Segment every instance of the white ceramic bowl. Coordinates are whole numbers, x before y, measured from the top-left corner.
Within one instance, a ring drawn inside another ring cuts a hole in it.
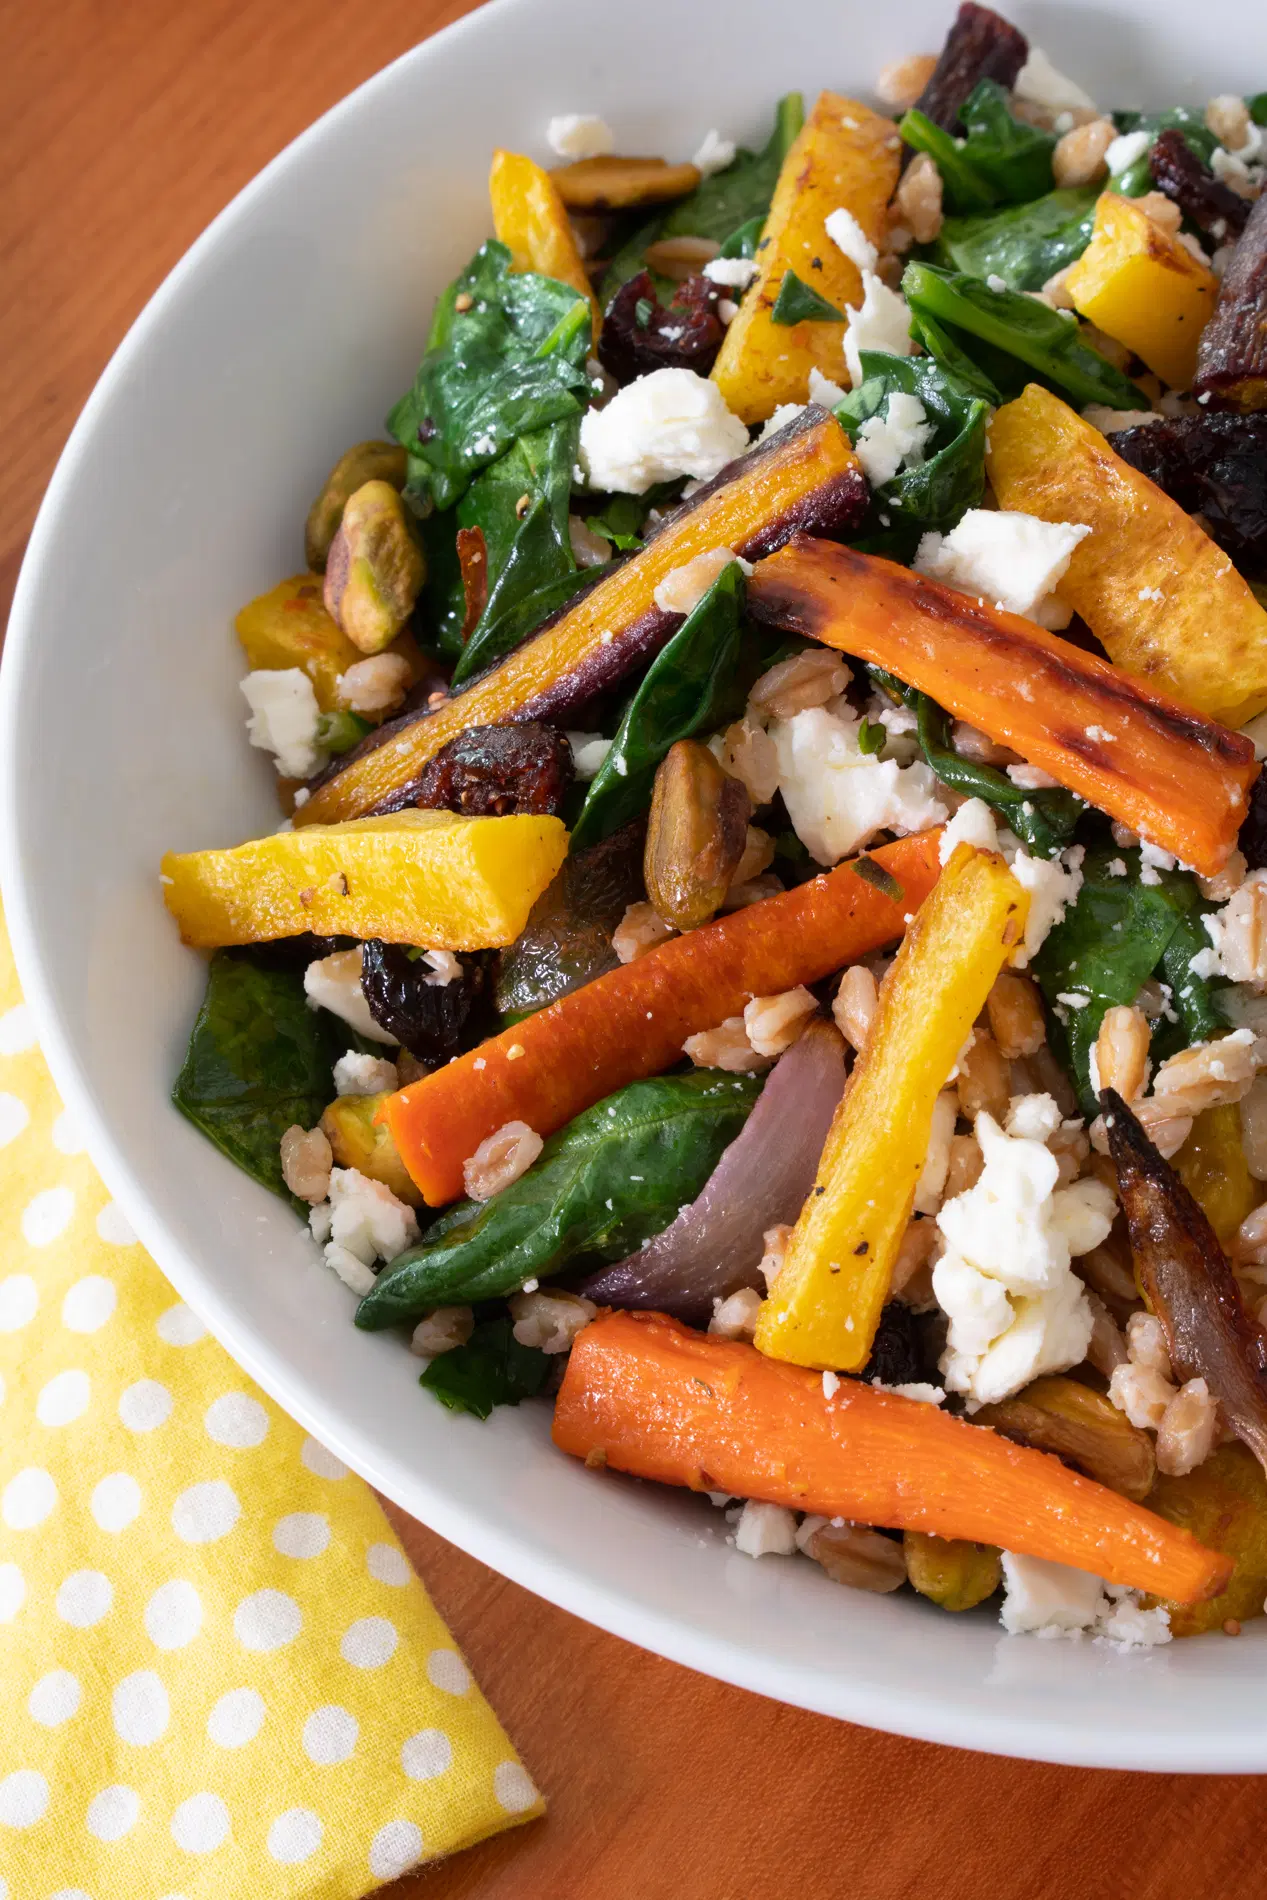
[[[484,178],[495,143],[539,154],[551,113],[601,111],[626,150],[689,155],[709,126],[760,143],[780,92],[831,85],[863,94],[883,60],[940,45],[952,0],[911,0],[891,8],[806,0],[789,9],[760,0],[500,0],[411,53],[339,106],[276,160],[203,235],[135,324],[84,410],[46,497],[21,577],[0,684],[4,897],[22,978],[60,1090],[86,1126],[92,1155],[153,1256],[238,1361],[302,1423],[402,1506],[478,1557],[567,1609],[676,1660],[791,1703],[926,1739],[1077,1764],[1201,1771],[1267,1769],[1267,1733],[1253,1676],[1261,1624],[1238,1645],[1213,1637],[1144,1654],[1002,1636],[992,1615],[951,1618],[919,1602],[842,1591],[806,1562],[748,1560],[725,1545],[723,1520],[701,1500],[592,1473],[550,1449],[545,1406],[498,1412],[488,1424],[452,1417],[417,1389],[417,1366],[396,1339],[355,1332],[351,1302],[286,1208],[235,1170],[169,1106],[168,1093],[203,986],[203,963],[180,947],[158,897],[161,851],[233,842],[276,825],[271,767],[245,744],[233,612],[300,564],[303,514],[325,471],[347,443],[372,433],[415,371],[433,298],[489,230]],[[1176,0],[1016,3],[1011,13],[1066,71],[1111,104],[1200,102],[1216,90],[1267,83],[1267,19],[1234,0],[1206,0],[1198,20]]]

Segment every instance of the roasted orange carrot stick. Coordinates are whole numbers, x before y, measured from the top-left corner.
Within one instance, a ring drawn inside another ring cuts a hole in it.
[[[663,945],[571,994],[389,1098],[380,1112],[414,1181],[430,1205],[440,1206],[463,1193],[463,1163],[489,1134],[517,1119],[545,1137],[588,1107],[631,1081],[661,1072],[680,1060],[686,1038],[740,1012],[749,999],[813,982],[898,936],[938,878],[938,832],[897,841],[875,852],[873,859],[897,880],[903,894],[896,900],[860,875],[852,861],[783,894],[732,913]]]
[[[661,1482],[777,1503],[798,1510],[983,1543],[1085,1570],[1117,1583],[1187,1603],[1205,1600],[1225,1588],[1233,1562],[1124,1496],[1073,1472],[1055,1458],[943,1413],[936,1407],[845,1379],[829,1401],[820,1374],[767,1358],[747,1344],[695,1332],[660,1313],[607,1312],[579,1333],[553,1414],[553,1442],[576,1457]]]
[[[1216,875],[1228,858],[1247,808],[1248,790],[1258,773],[1251,742],[1035,624],[884,560],[801,534],[759,565],[747,588],[750,611],[768,621],[885,668],[1118,819],[1206,875]]]

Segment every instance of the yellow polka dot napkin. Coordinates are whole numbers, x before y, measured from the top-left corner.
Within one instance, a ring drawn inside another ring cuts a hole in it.
[[[351,1900],[413,1866],[541,1813],[543,1805],[366,1486],[253,1386],[169,1287],[96,1177],[37,1049],[0,919],[0,1759],[0,1900]]]

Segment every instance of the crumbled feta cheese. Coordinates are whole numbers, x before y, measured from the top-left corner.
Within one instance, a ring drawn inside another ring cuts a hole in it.
[[[735,1544],[738,1551],[755,1558],[769,1554],[792,1555],[796,1548],[796,1518],[793,1512],[777,1505],[754,1500],[745,1501],[736,1523]]]
[[[1020,788],[1026,790],[1050,789],[1057,785],[1058,781],[1042,770],[1027,763],[1023,762],[1018,764],[1009,764],[1006,769],[1008,778]]]
[[[1030,1633],[1056,1635],[1089,1629],[1095,1624],[1105,1599],[1100,1577],[1062,1564],[1004,1551],[1002,1557],[1005,1594],[1000,1620],[1008,1634]]]
[[[589,782],[596,776],[612,747],[613,741],[595,733],[568,731],[566,735],[572,751],[575,776],[582,782]]]
[[[991,809],[981,799],[971,798],[959,807],[944,830],[939,846],[939,859],[942,865],[948,863],[958,845],[966,843],[983,850],[997,851],[999,847],[997,828]]]
[[[391,1261],[419,1238],[418,1222],[413,1209],[396,1197],[383,1183],[370,1178],[355,1169],[336,1168],[332,1171],[329,1201],[331,1213],[330,1242],[346,1250],[368,1267],[378,1259]]]
[[[868,237],[855,217],[847,208],[840,207],[829,214],[824,222],[827,235],[840,251],[862,271],[874,272],[878,257],[877,247]]]
[[[1005,1131],[1009,1137],[1045,1143],[1061,1125],[1061,1113],[1053,1098],[1047,1093],[1033,1093],[1011,1097]]]
[[[612,129],[601,117],[591,114],[566,114],[553,117],[549,120],[546,137],[550,150],[562,159],[574,161],[610,155],[615,149],[615,141]]]
[[[889,1385],[878,1379],[869,1381],[873,1388],[915,1401],[941,1406],[947,1397],[943,1387],[927,1382],[911,1382]]]
[[[336,1095],[366,1097],[398,1088],[397,1066],[391,1060],[349,1050],[334,1064],[333,1077]]]
[[[463,977],[463,969],[460,961],[454,952],[441,949],[428,949],[423,952],[421,960],[427,963],[432,973],[424,977],[424,984],[429,987],[440,987]]]
[[[925,446],[933,432],[933,425],[927,421],[925,409],[918,398],[902,392],[889,394],[885,415],[870,416],[860,427],[855,445],[857,456],[872,487],[876,488],[891,480],[903,465],[916,466],[923,462]]]
[[[1110,175],[1115,177],[1133,165],[1150,147],[1153,135],[1143,130],[1117,136],[1110,144],[1104,155]]]
[[[379,1026],[371,1014],[361,988],[361,953],[360,947],[313,961],[306,966],[304,977],[305,992],[311,1006],[325,1008],[368,1039],[393,1046],[397,1045],[397,1039]]]
[[[733,141],[723,138],[716,129],[710,128],[691,161],[699,171],[708,176],[725,169],[733,163],[737,148]]]
[[[1123,877],[1127,875],[1127,866],[1124,859],[1116,857],[1107,862],[1104,868],[1106,875],[1114,877]]]
[[[1160,1645],[1172,1640],[1169,1609],[1160,1605],[1148,1610],[1141,1607],[1139,1593],[1123,1586],[1105,1585],[1106,1601],[1097,1620],[1096,1635],[1126,1648]]]
[[[975,1185],[943,1205],[936,1219],[947,1249],[933,1270],[933,1293],[951,1321],[940,1366],[946,1385],[978,1405],[1008,1398],[1040,1373],[1065,1370],[1084,1358],[1094,1320],[1081,1282],[1070,1270],[1071,1257],[1088,1252],[1106,1238],[1115,1213],[1114,1196],[1100,1180],[1087,1179],[1059,1189],[1057,1159],[1041,1141],[1005,1134],[987,1112],[976,1117],[975,1132],[984,1157],[984,1170]]]
[[[949,534],[927,533],[921,538],[913,565],[916,570],[957,589],[989,600],[1005,611],[1030,617],[1057,587],[1079,542],[1092,531],[1083,524],[1053,523],[1016,511],[970,509]]]
[[[1071,991],[1057,994],[1056,1003],[1075,1010],[1080,1010],[1088,1006],[1090,999],[1089,994],[1082,992]]]
[[[332,1212],[328,1200],[312,1206],[308,1218],[311,1235],[318,1244],[324,1246],[331,1236]]]
[[[312,681],[301,668],[252,670],[239,684],[250,708],[248,736],[251,746],[274,753],[276,769],[282,777],[297,779],[308,778],[326,763],[328,755],[318,742],[320,711]]]
[[[755,259],[717,257],[704,265],[703,274],[714,283],[742,291],[749,286],[758,273],[759,266]]]
[[[906,767],[862,752],[859,745],[860,720],[846,708],[837,713],[816,706],[770,726],[778,766],[780,791],[797,835],[820,864],[833,864],[851,854],[883,827],[904,834],[922,831],[945,820],[949,813],[938,797],[938,780],[923,761]]]
[[[331,1242],[324,1247],[324,1262],[359,1299],[363,1297],[375,1286],[376,1276],[373,1270],[353,1253],[339,1243]]]
[[[1006,279],[996,273],[990,273],[986,280],[988,289],[997,294],[1007,293],[1009,289]]]
[[[1081,866],[1085,850],[1078,845],[1049,860],[1034,858],[1019,847],[1009,858],[1007,841],[1001,840],[1001,847],[1014,875],[1030,894],[1030,905],[1022,948],[1012,958],[1013,968],[1024,968],[1037,953],[1050,931],[1063,917],[1066,907],[1076,900],[1083,881]]]
[[[589,409],[581,419],[580,460],[591,487],[602,491],[640,494],[653,485],[685,475],[707,481],[749,446],[746,426],[728,410],[716,383],[685,368],[664,368],[640,377],[619,391],[604,409]]]
[[[858,387],[864,379],[859,354],[864,350],[876,351],[902,356],[910,355],[915,347],[910,332],[911,313],[903,297],[888,287],[871,270],[863,269],[862,274],[864,297],[861,307],[846,305],[847,327],[844,340],[845,359],[853,387]]]
[[[844,400],[847,392],[838,384],[824,375],[815,365],[810,367],[808,382],[809,401],[832,410]]]
[[[1141,862],[1140,883],[1147,886],[1155,886],[1160,884],[1160,873],[1164,871],[1174,871],[1177,861],[1173,854],[1142,840],[1140,848]]]
[[[1031,45],[1026,61],[1013,84],[1015,97],[1054,112],[1075,109],[1094,109],[1094,102],[1082,88],[1055,68],[1041,48]]]
[[[837,1374],[833,1371],[825,1369],[822,1374],[822,1387],[824,1398],[829,1402],[834,1398],[840,1384],[840,1380]]]

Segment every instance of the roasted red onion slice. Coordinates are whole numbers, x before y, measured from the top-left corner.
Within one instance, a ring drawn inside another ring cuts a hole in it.
[[[1106,1088],[1100,1098],[1139,1282],[1165,1331],[1176,1379],[1205,1378],[1230,1428],[1267,1469],[1267,1340],[1245,1307],[1229,1263],[1200,1207],[1157,1151],[1118,1093]]]
[[[821,1151],[844,1085],[844,1044],[832,1024],[818,1019],[777,1062],[741,1134],[728,1146],[698,1198],[666,1229],[629,1257],[591,1277],[578,1291],[602,1305],[657,1309],[696,1323],[707,1320],[714,1300],[745,1286],[759,1287],[764,1230],[776,1224],[793,1222],[814,1182]]]

